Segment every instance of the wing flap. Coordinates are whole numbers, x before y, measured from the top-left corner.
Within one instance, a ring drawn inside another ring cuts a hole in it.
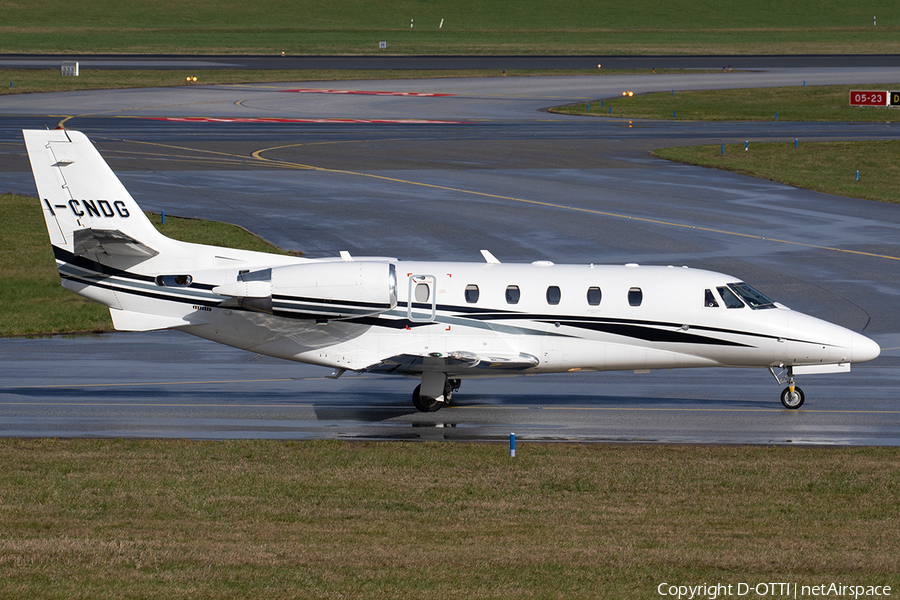
[[[423,355],[403,354],[387,358],[364,369],[369,372],[408,374],[436,371],[459,375],[480,371],[479,375],[485,375],[490,372],[505,373],[522,372],[539,365],[539,358],[523,353],[514,354],[490,353],[481,354],[465,351],[455,351],[444,354],[437,352]]]

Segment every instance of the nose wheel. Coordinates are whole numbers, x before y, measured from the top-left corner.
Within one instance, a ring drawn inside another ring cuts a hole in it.
[[[784,389],[781,394],[781,402],[786,409],[798,409],[804,402],[805,396],[801,388],[795,386],[791,386]]]
[[[769,367],[769,371],[779,384],[788,383],[788,386],[782,391],[780,399],[784,407],[788,409],[798,409],[804,403],[805,397],[803,390],[796,386],[793,373],[793,368],[789,365],[780,373],[776,374],[773,367]]]

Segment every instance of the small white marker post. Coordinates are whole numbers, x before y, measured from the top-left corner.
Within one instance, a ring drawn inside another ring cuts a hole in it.
[[[442,17],[439,27],[439,29],[441,29],[444,21],[444,20]]]
[[[515,435],[514,433],[510,433],[510,457],[515,457]]]
[[[410,27],[413,28],[414,19],[411,19],[411,22]]]

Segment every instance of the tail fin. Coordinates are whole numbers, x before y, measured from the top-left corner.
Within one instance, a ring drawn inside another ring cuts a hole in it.
[[[85,256],[100,263],[119,267],[136,264],[157,255],[163,238],[150,222],[87,137],[82,132],[67,130],[24,130],[24,137],[51,242],[59,259],[69,262],[58,255],[79,257]]]
[[[158,232],[86,136],[81,132],[69,130],[25,130],[24,136],[49,235],[63,286],[76,293],[109,307],[116,329],[145,330],[179,327],[207,322],[209,311],[224,299],[211,291],[212,287],[235,281],[240,272],[296,262],[296,258],[175,241]],[[204,273],[205,283],[192,282],[196,273]]]
[[[167,245],[171,241],[156,230],[87,137],[82,132],[61,130],[27,130],[23,132],[46,224],[63,287],[109,307],[116,329],[145,330],[188,325],[177,303],[151,305],[145,298],[153,278],[127,272],[137,265],[148,267]],[[173,314],[158,314],[160,306]]]

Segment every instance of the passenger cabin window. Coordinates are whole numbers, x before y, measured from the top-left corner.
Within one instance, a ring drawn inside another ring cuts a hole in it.
[[[161,275],[156,277],[155,282],[157,286],[174,287],[187,287],[191,285],[192,281],[192,275]]]
[[[518,304],[520,297],[520,291],[519,286],[511,285],[507,286],[505,294],[507,304]]]
[[[547,288],[546,296],[548,304],[553,305],[559,305],[561,297],[561,292],[559,286],[551,286]]]
[[[473,284],[468,284],[465,289],[465,299],[467,303],[477,303],[479,296],[479,289],[477,285]]]
[[[415,301],[422,303],[428,302],[430,294],[429,284],[424,283],[418,283],[415,288]]]
[[[589,305],[593,306],[597,306],[600,304],[602,297],[601,289],[598,287],[589,287],[587,291],[587,301]]]
[[[640,306],[642,303],[642,299],[643,297],[641,288],[637,287],[631,287],[628,292],[628,301],[630,306]]]
[[[704,306],[709,307],[720,307],[714,295],[710,289],[706,289],[705,292]]]
[[[727,287],[716,287],[724,302],[726,307],[727,308],[732,309],[739,308],[743,308],[744,306],[743,302]]]

